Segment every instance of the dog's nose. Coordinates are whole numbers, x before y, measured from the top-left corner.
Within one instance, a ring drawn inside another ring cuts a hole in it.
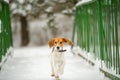
[[[57,46],[57,50],[58,49],[61,47]]]

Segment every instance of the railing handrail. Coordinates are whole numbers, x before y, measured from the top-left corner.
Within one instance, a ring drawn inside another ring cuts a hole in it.
[[[77,4],[76,6],[75,13],[74,25],[73,32],[73,36],[72,38],[73,42],[78,43],[76,44],[82,48],[82,49],[88,51],[86,52],[90,52],[94,55],[95,59],[97,58],[101,64],[100,65],[101,70],[104,70],[104,65],[108,70],[112,69],[112,71],[116,73],[116,75],[120,76],[120,58],[119,45],[118,43],[120,42],[119,40],[118,27],[120,27],[120,24],[118,24],[119,21],[117,20],[120,20],[120,17],[119,18],[118,15],[120,16],[120,12],[119,5],[120,7],[120,1],[118,0],[94,0],[83,3],[82,2]],[[77,35],[77,41],[75,38]],[[116,77],[115,75],[112,76]],[[113,69],[114,67],[114,71]],[[74,48],[74,45],[73,46]],[[120,80],[120,77],[119,78]]]

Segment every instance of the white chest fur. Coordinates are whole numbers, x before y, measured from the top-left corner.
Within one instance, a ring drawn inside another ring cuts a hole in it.
[[[64,53],[60,52],[54,52],[52,53],[51,54],[51,58],[55,63],[64,62]]]
[[[63,70],[65,62],[64,53],[62,52],[57,52],[53,51],[50,56],[51,61],[50,59],[51,63],[51,65],[55,73],[57,73],[59,75],[63,73]]]

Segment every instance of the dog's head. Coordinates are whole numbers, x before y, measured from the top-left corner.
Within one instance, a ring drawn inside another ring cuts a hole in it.
[[[49,43],[50,48],[53,47],[57,49],[58,50],[62,49],[62,48],[64,45],[64,43],[69,43],[67,44],[72,45],[72,43],[69,39],[63,38],[54,38],[50,40]]]

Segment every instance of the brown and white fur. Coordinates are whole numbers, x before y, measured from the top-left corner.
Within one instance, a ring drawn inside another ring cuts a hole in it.
[[[64,52],[61,51],[60,53],[60,50],[63,50],[64,43],[69,43],[67,44],[72,45],[72,42],[69,40],[65,38],[54,38],[50,40],[49,43],[50,49],[52,46],[52,51],[50,55],[50,59],[51,69],[51,76],[55,77],[55,79],[59,80],[59,76],[63,74],[64,70],[65,61],[64,56]]]

